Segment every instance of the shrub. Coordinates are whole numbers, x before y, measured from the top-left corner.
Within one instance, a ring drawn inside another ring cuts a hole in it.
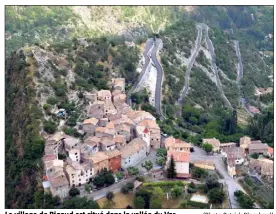
[[[172,190],[171,193],[173,198],[177,198],[181,196],[183,193],[183,188],[179,186],[175,185]]]
[[[188,201],[188,205],[195,208],[206,209],[210,208],[209,207],[209,204],[202,203],[193,201]]]
[[[197,189],[193,188],[188,187],[190,188],[187,189],[188,193],[196,193],[197,191]]]
[[[43,123],[44,127],[44,129],[47,133],[51,134],[55,133],[55,132],[57,128],[57,126],[54,122],[50,121],[44,121],[44,125]]]
[[[114,197],[114,193],[110,191],[108,193],[107,191],[106,198],[110,201],[112,201]]]
[[[57,99],[54,97],[49,97],[46,102],[51,105],[55,105],[57,103]]]
[[[122,172],[118,172],[117,171],[116,176],[118,179],[119,180],[123,179],[124,177],[124,173]]]
[[[74,187],[72,187],[69,191],[69,195],[72,197],[74,197],[78,195],[80,195],[80,193],[79,189],[78,189]]]
[[[121,189],[121,193],[126,194],[130,193],[129,192],[129,189],[125,186],[124,185]]]
[[[161,181],[157,182],[147,182],[143,183],[143,186],[146,187],[163,187],[167,186],[168,187],[172,187],[176,185],[179,186],[184,186],[187,184],[183,181]]]
[[[189,203],[185,200],[183,200],[180,204],[179,208],[185,209],[186,207],[187,209],[188,204]]]
[[[136,209],[144,209],[145,207],[145,202],[143,197],[139,196],[134,199],[134,204]]]
[[[225,192],[220,188],[215,188],[211,189],[208,193],[208,198],[210,202],[215,203],[222,203],[225,198]]]
[[[145,182],[145,177],[141,176],[137,176],[136,179],[137,180],[141,182]]]

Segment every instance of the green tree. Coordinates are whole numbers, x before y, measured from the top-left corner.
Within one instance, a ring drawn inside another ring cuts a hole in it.
[[[105,184],[105,177],[103,175],[99,175],[97,176],[93,179],[93,183],[95,186],[99,188],[99,187],[103,187]]]
[[[198,178],[199,179],[205,177],[207,174],[207,172],[203,169],[196,167],[194,169],[193,167],[192,174],[193,179],[194,178]]]
[[[247,195],[242,192],[243,191],[238,190],[234,192],[234,196],[236,197],[238,202],[241,207],[242,208],[246,209],[250,209],[254,208],[254,200],[253,200]]]
[[[44,121],[44,125],[43,123],[44,127],[44,129],[47,133],[51,134],[55,133],[56,129],[57,131],[57,127],[56,123],[55,123],[52,121]]]
[[[105,184],[109,186],[110,185],[114,184],[115,183],[115,179],[111,172],[110,172],[106,174],[105,177]]]
[[[206,180],[205,188],[205,192],[207,192],[212,189],[215,188],[217,188],[221,186],[221,184],[219,183],[217,178],[213,176],[208,176]]]
[[[179,198],[183,193],[183,189],[179,186],[175,185],[172,190],[171,193],[173,198]]]
[[[145,202],[143,197],[139,196],[137,197],[135,197],[134,202],[135,208],[138,209],[144,209],[145,207]]]
[[[107,191],[106,198],[110,201],[112,201],[114,197],[114,193],[110,191],[108,193]]]
[[[128,167],[127,170],[129,175],[138,175],[139,173],[139,169],[134,167]]]
[[[208,196],[209,202],[214,203],[222,203],[224,201],[225,197],[225,192],[220,188],[214,188],[212,189],[208,192]]]
[[[85,184],[85,191],[89,193],[91,189],[91,186],[89,184]]]
[[[188,204],[189,203],[185,200],[184,200],[180,203],[180,207],[179,208],[183,209],[187,208]]]
[[[258,159],[259,155],[260,154],[254,153],[250,155],[252,156],[251,157],[255,159]]]
[[[206,143],[205,142],[202,146],[205,151],[205,152],[210,153],[212,151],[213,147],[211,144]]]
[[[69,191],[69,195],[72,197],[74,197],[80,194],[79,188],[78,190],[76,187],[72,187]]]
[[[97,202],[90,200],[89,200],[85,197],[74,197],[72,198],[64,201],[63,204],[62,208],[65,209],[98,209],[100,208]]]
[[[156,198],[151,198],[150,204],[150,208],[153,209],[162,209],[162,201]]]
[[[145,161],[145,162],[140,165],[147,170],[148,173],[153,167],[153,163],[149,160],[150,161]]]
[[[168,169],[167,170],[167,177],[170,178],[175,178],[176,176],[175,162],[174,161],[173,156],[171,156],[171,158]]]

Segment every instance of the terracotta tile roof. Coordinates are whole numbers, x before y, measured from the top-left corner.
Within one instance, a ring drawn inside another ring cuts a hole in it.
[[[120,124],[116,126],[116,130],[119,131],[124,131],[130,133],[131,127],[129,125],[125,124]]]
[[[112,139],[105,137],[101,138],[101,139],[100,143],[106,146],[114,145],[115,143],[116,142]]]
[[[115,96],[121,94],[123,93],[119,90],[116,90],[112,91],[112,96]]]
[[[84,126],[85,124],[89,124],[96,125],[97,124],[99,120],[95,118],[90,118],[83,121]]]
[[[254,149],[252,150],[256,149],[267,150],[268,148],[267,144],[259,143],[253,143],[249,145],[248,148],[250,150],[251,150]]]
[[[243,149],[239,147],[232,147],[228,148],[224,148],[224,151],[227,155],[228,160],[229,158],[238,159],[236,158],[240,159],[245,157],[245,154]]]
[[[184,152],[172,151],[168,151],[167,157],[169,157],[173,156],[174,161],[177,162],[189,162],[190,160],[190,153],[188,152]]]
[[[268,147],[268,153],[273,154],[274,154],[274,148],[270,147]]]
[[[172,137],[169,137],[165,139],[165,148],[167,148],[167,149],[172,147],[173,148],[189,148],[191,147],[190,143],[187,143],[178,139],[176,139]]]
[[[138,125],[144,126],[150,129],[159,129],[160,131],[160,128],[156,122],[155,120],[145,120],[141,121]]]
[[[143,120],[147,119],[151,120],[155,120],[157,119],[148,112],[144,111],[130,111],[132,112],[128,112],[126,115],[136,123],[138,123],[142,121]]]
[[[113,122],[109,122],[106,126],[107,129],[114,129],[115,127]]]
[[[55,160],[57,159],[57,156],[55,155],[44,155],[43,158],[43,162],[45,162]]]
[[[233,158],[228,158],[227,161],[228,166],[230,167],[234,167],[235,165],[235,159]]]
[[[114,139],[115,143],[122,143],[126,142],[125,136],[123,135],[117,135],[117,137],[116,135]]]
[[[125,147],[121,149],[122,157],[125,158],[129,157],[130,156],[143,148],[143,147],[146,148],[146,142],[143,140],[139,138],[136,138],[134,139],[128,143]]]
[[[113,157],[121,156],[121,152],[119,150],[115,149],[111,151],[106,151],[105,154],[110,158],[115,158]]]
[[[129,118],[125,115],[121,115],[121,118],[119,118],[113,121],[114,124],[116,125],[121,124],[125,124],[134,125],[135,124],[134,121]]]
[[[123,100],[121,101],[126,100],[126,94],[123,94],[121,93],[113,96],[114,101]]]
[[[55,134],[46,139],[46,143],[44,144],[49,145],[50,145],[54,144],[59,141],[65,138],[65,136],[66,136],[64,132],[56,132]]]
[[[92,136],[88,137],[88,138],[84,140],[84,143],[90,146],[94,146],[98,144],[101,140],[101,139],[95,136]]]
[[[253,106],[249,105],[248,108],[249,111],[255,114],[258,113],[260,113],[260,110],[257,108]]]
[[[220,145],[220,141],[218,139],[214,138],[210,138],[206,139],[203,139],[203,143],[211,144],[212,146],[219,147]]]
[[[53,160],[45,162],[44,161],[45,168],[46,170],[50,169],[54,167],[60,167],[62,168],[64,164],[63,160],[61,160],[55,159],[57,160]]]
[[[68,186],[69,184],[69,183],[64,173],[63,174],[57,177],[53,178],[49,178],[49,182],[50,182],[52,187],[55,188],[64,186]]]
[[[91,160],[92,162],[92,164],[96,164],[97,163],[108,159],[109,157],[103,152],[98,152],[92,155],[85,155],[87,159]]]

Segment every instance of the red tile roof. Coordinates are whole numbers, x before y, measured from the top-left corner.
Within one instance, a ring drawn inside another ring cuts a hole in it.
[[[270,147],[268,147],[268,153],[273,154],[274,154],[274,148]]]
[[[174,156],[173,157],[174,161],[177,162],[189,162],[190,160],[190,153],[188,152],[183,152],[173,151],[169,151],[168,153],[168,157]]]

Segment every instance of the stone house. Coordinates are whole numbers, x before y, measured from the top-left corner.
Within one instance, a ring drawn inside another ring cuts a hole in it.
[[[271,160],[264,158],[265,159],[260,159],[261,165],[261,175],[266,177],[267,178],[272,179],[274,176],[274,162],[275,161]]]
[[[98,152],[92,155],[84,154],[82,157],[84,161],[90,161],[93,167],[95,173],[98,174],[102,169],[107,168],[105,169],[109,170],[109,164],[108,160],[110,158],[104,153],[106,152]]]
[[[179,178],[186,178],[190,177],[189,171],[190,153],[191,152],[178,151],[174,151],[170,150],[169,152],[168,150],[167,156],[166,169],[168,168],[170,164],[171,159],[172,157],[175,163],[176,177]]]
[[[53,175],[49,177],[50,189],[53,196],[58,196],[62,199],[68,197],[69,191],[70,190],[69,183],[66,177],[66,176],[63,171],[59,171],[58,173],[54,174]]]
[[[113,139],[116,145],[116,148],[119,149],[123,148],[126,144],[126,141],[125,136],[121,135],[118,135],[113,138],[115,139]]]
[[[85,144],[84,150],[86,150],[86,153],[93,154],[97,153],[99,151],[101,138],[99,138],[95,136],[92,136],[88,137],[88,138],[84,140],[84,146]]]
[[[223,152],[224,150],[224,149],[228,148],[232,148],[236,147],[236,143],[232,142],[228,142],[230,143],[221,143],[220,146],[220,151]]]
[[[247,136],[243,136],[245,137],[240,138],[240,147],[243,148],[247,153],[248,149],[248,145],[251,144],[251,138]]]
[[[106,151],[113,150],[116,148],[116,144],[113,138],[112,138],[105,137],[101,138],[100,144],[101,148],[102,151]]]
[[[146,142],[143,140],[139,138],[136,138],[131,141],[123,148],[121,150],[122,157],[121,160],[121,167],[125,169],[136,164],[142,160],[146,157]]]
[[[57,157],[59,152],[61,151],[61,148],[63,144],[63,140],[65,137],[65,136],[64,132],[58,132],[56,133],[50,137],[46,139],[44,151],[46,155],[49,155],[53,154]]]
[[[66,168],[66,172],[69,179],[69,182],[71,187],[76,186],[80,186],[89,182],[90,178],[92,178],[94,175],[94,169],[92,168],[92,164],[89,162],[80,163],[78,162],[72,162],[72,163],[67,165]]]
[[[97,92],[97,96],[98,100],[103,101],[111,101],[111,92],[108,90],[101,90]]]
[[[150,134],[150,146],[155,149],[160,148],[161,136],[160,128],[159,127],[155,120],[142,120],[137,126],[137,127],[141,126],[147,128],[149,130]]]
[[[125,79],[123,78],[113,78],[112,81],[113,90],[118,90],[124,92],[125,90]]]
[[[80,140],[71,136],[66,135],[66,136],[63,140],[65,150],[68,152],[72,149],[77,148],[79,148],[80,144]]]
[[[132,130],[131,126],[128,125],[124,123],[116,125],[116,130],[118,134],[119,135],[123,135],[125,138],[128,143],[132,137],[131,134],[132,133],[131,130]]]
[[[248,153],[251,154],[257,153],[258,154],[267,154],[268,148],[267,144],[263,144],[260,140],[256,141],[251,141],[251,144],[248,145]]]
[[[121,169],[121,152],[119,150],[115,149],[114,150],[105,152],[105,153],[108,157],[109,169],[110,171],[115,172]]]
[[[95,134],[95,130],[99,121],[98,119],[94,118],[91,118],[84,120],[82,124],[83,130],[83,131],[89,135],[93,135]]]
[[[104,115],[107,117],[117,114],[117,111],[112,102],[113,101],[106,101],[104,107]]]
[[[91,105],[90,105],[88,109],[88,113],[87,113],[89,117],[99,119],[103,118],[104,112],[104,102],[102,101],[96,100],[98,101],[96,101]]]
[[[127,113],[126,112],[127,117],[128,117],[136,123],[134,124],[137,124],[144,120],[154,120],[155,122],[156,118],[148,112],[144,111],[131,111]]]
[[[124,94],[119,91],[116,91],[112,92],[112,93],[114,105],[118,105],[122,104],[126,102],[126,94]]]
[[[106,127],[97,127],[96,130],[96,136],[100,138],[105,137],[111,138],[112,140],[113,136],[117,135],[117,133],[115,129],[114,124],[111,122],[109,122]]]
[[[220,150],[220,141],[218,139],[214,138],[210,138],[206,139],[203,139],[203,144],[211,144],[213,147],[212,151],[215,152],[219,152]]]
[[[148,153],[149,155],[150,149],[150,139],[151,141],[150,135],[150,131],[148,130],[149,129],[143,126],[137,126],[136,129],[136,134],[138,138],[140,138],[146,142],[147,155]]]
[[[187,143],[178,139],[176,139],[172,137],[169,137],[165,139],[165,148],[169,151],[187,152],[190,152],[191,144],[189,143]]]
[[[228,159],[234,160],[234,163],[237,164],[241,164],[243,163],[245,158],[245,154],[243,149],[239,147],[228,147],[230,148],[225,148],[222,152],[223,157],[227,159],[228,162]]]

